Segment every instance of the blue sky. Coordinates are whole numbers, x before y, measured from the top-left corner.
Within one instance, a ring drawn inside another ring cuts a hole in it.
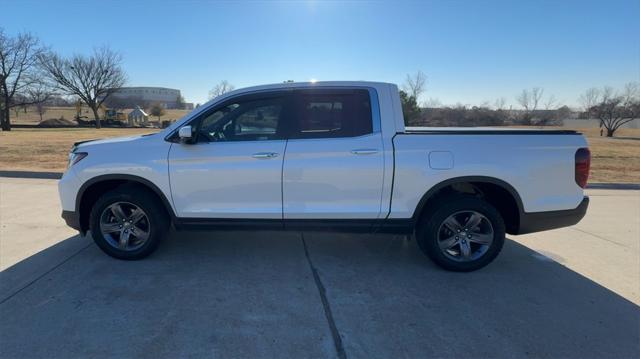
[[[607,85],[621,88],[625,82],[640,80],[640,1],[516,1],[394,1],[325,2],[319,1],[263,2],[163,1],[0,0],[3,11],[0,24],[10,34],[28,30],[40,37],[43,42],[63,54],[90,53],[94,47],[106,45],[122,53],[130,86],[162,86],[180,89],[188,102],[205,102],[213,85],[224,79],[239,87],[292,80],[369,80],[402,83],[406,74],[421,70],[428,76],[427,91],[421,100],[436,98],[445,104],[461,103],[474,105],[504,97],[508,104],[515,104],[514,96],[524,88],[538,86],[568,105],[576,105],[579,94],[589,87]]]

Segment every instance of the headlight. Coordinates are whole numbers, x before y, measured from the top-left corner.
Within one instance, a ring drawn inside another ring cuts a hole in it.
[[[84,152],[70,152],[68,156],[68,168],[77,163],[88,155],[88,153]]]

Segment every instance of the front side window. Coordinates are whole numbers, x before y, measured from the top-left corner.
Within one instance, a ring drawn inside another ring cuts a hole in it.
[[[365,90],[306,90],[299,92],[295,102],[295,109],[293,117],[294,127],[292,138],[320,138],[351,137],[373,133],[371,107],[369,93]]]
[[[233,101],[226,104],[205,115],[201,120],[198,127],[198,142],[243,141],[270,140],[279,138],[278,129],[283,113],[284,97],[271,97],[269,98],[257,98]]]

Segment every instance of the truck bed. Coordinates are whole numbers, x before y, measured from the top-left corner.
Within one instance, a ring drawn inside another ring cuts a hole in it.
[[[509,184],[522,200],[523,212],[539,212],[574,209],[583,201],[583,190],[575,183],[575,154],[578,148],[588,147],[585,139],[578,132],[569,130],[537,130],[506,128],[429,128],[409,127],[403,132],[397,133],[393,138],[395,166],[391,213],[390,218],[402,218],[412,214],[417,204],[417,198],[410,193],[422,192],[452,178],[472,178],[497,179]]]

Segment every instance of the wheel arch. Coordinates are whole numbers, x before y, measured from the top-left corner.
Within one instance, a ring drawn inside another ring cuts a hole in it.
[[[412,217],[414,223],[418,224],[420,219],[429,210],[429,204],[435,202],[444,196],[454,193],[469,193],[483,198],[493,205],[500,213],[504,219],[507,227],[507,232],[513,234],[518,233],[520,225],[520,219],[524,211],[522,200],[516,189],[508,183],[497,178],[485,176],[462,176],[448,179],[438,183],[429,189],[420,199]],[[471,190],[471,193],[464,190]]]
[[[152,182],[142,177],[133,175],[123,174],[107,174],[94,177],[84,183],[80,188],[76,198],[75,209],[79,217],[80,231],[83,233],[89,229],[89,216],[92,206],[101,195],[116,188],[129,185],[143,188],[154,194],[160,201],[163,205],[164,209],[173,222],[176,216],[172,206],[168,199],[160,188]]]

